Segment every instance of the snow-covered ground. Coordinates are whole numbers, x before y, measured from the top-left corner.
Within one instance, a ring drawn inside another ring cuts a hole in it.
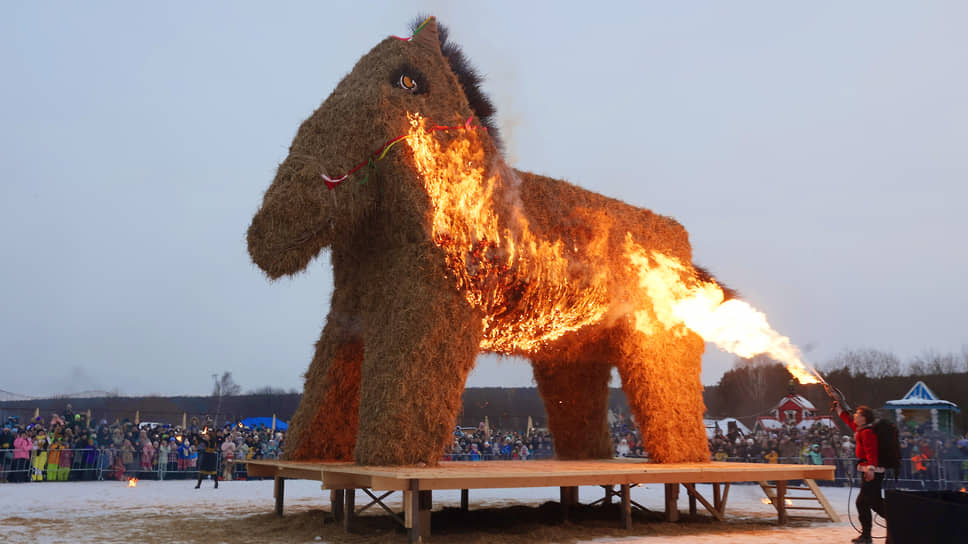
[[[311,519],[323,519],[320,510],[329,508],[329,491],[322,491],[318,481],[287,480],[285,491],[285,519],[296,520],[303,514],[303,527],[295,528],[271,516],[274,506],[272,481],[244,481],[222,482],[216,491],[209,480],[197,491],[192,480],[154,481],[140,480],[134,489],[118,481],[0,484],[0,539],[7,543],[32,542],[50,543],[99,542],[232,542],[313,542],[342,541],[332,532],[340,530],[332,524],[313,537]],[[764,495],[757,485],[734,485],[729,492],[726,529],[712,522],[689,534],[648,534],[644,536],[604,536],[586,540],[571,538],[567,541],[653,544],[680,543],[806,544],[847,542],[857,534],[847,520],[848,488],[824,487],[825,495],[844,520],[837,524],[821,519],[778,527],[768,521],[777,519],[772,506],[761,503]],[[508,506],[516,504],[536,506],[559,498],[558,488],[470,490],[471,509]],[[633,487],[631,499],[654,511],[663,510],[663,485]],[[460,491],[434,491],[434,509],[460,506]],[[581,487],[580,500],[588,503],[602,496],[599,488]],[[373,539],[383,542],[406,542],[404,533],[392,532]],[[396,510],[401,510],[401,496],[398,492],[385,501]],[[684,491],[680,497],[680,512],[689,510]],[[699,492],[711,500],[711,487],[699,485]],[[370,499],[358,491],[356,506],[366,504]],[[500,542],[493,534],[480,541]],[[884,529],[875,528],[875,535],[884,535]],[[444,535],[430,541],[448,541]],[[474,538],[460,538],[463,542],[478,541]],[[852,516],[856,525],[856,513],[851,503]],[[357,542],[368,541],[359,533]],[[319,518],[307,518],[315,510]],[[266,526],[266,533],[253,529]]]

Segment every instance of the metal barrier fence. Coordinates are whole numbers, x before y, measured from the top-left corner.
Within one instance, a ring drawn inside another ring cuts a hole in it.
[[[163,461],[155,455],[149,460],[143,459],[142,452],[132,452],[130,459],[110,449],[62,449],[54,457],[48,452],[31,451],[28,459],[17,459],[13,449],[0,449],[0,483],[60,481],[125,480],[130,478],[163,480],[168,479],[196,479],[198,475],[198,457],[180,458],[173,450]],[[221,480],[248,479],[245,464],[224,460],[220,451],[217,455],[217,475]],[[49,462],[52,458],[58,459],[56,464]]]
[[[159,479],[196,479],[198,475],[198,458],[179,458],[176,452],[169,453],[164,463],[156,455],[145,463],[140,452],[133,452],[128,462],[123,461],[127,458],[111,449],[80,449],[60,450],[58,464],[49,463],[48,452],[32,452],[28,459],[16,459],[12,449],[0,450],[0,482],[81,481],[94,480]],[[897,488],[935,490],[947,489],[958,490],[968,487],[968,457],[936,459],[921,463],[905,458],[897,475],[889,474],[888,479]],[[825,485],[859,485],[856,458],[822,458],[820,464],[835,466],[835,480],[819,482]],[[244,463],[226,462],[218,452],[217,474],[222,479],[248,479]],[[499,454],[484,454],[463,453],[444,455],[443,460],[471,462],[485,460],[506,460],[510,457]],[[811,464],[804,457],[778,458],[780,464]],[[553,453],[540,452],[529,454],[527,460],[553,458]],[[762,459],[728,457],[725,461],[767,463]]]

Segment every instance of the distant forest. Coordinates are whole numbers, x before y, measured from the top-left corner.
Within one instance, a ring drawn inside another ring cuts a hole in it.
[[[268,387],[242,394],[227,372],[217,381],[212,395],[191,397],[131,397],[111,396],[71,399],[67,397],[0,402],[0,418],[17,417],[24,421],[32,417],[38,409],[46,420],[52,412],[62,413],[68,402],[76,413],[85,413],[89,410],[94,421],[136,420],[180,424],[183,419],[217,417],[219,422],[234,421],[255,416],[273,416],[288,422],[298,405],[301,394]],[[896,356],[875,350],[846,351],[820,369],[823,376],[833,385],[842,391],[852,406],[863,404],[879,409],[888,401],[902,398],[918,380],[924,381],[940,398],[954,403],[963,409],[968,406],[968,348],[958,355],[924,354],[904,367]],[[831,404],[821,385],[797,385],[782,365],[768,358],[759,357],[752,359],[738,359],[733,368],[725,373],[717,385],[706,387],[704,394],[707,418],[736,417],[751,427],[757,416],[766,415],[791,388],[815,404],[819,413],[825,413]],[[463,408],[454,425],[476,426],[487,417],[492,428],[511,430],[525,430],[529,416],[536,427],[546,426],[546,414],[536,388],[467,388],[463,395]],[[627,416],[630,412],[624,395],[620,389],[613,389],[609,399],[609,410]],[[968,431],[964,412],[955,416],[955,428],[960,434]]]

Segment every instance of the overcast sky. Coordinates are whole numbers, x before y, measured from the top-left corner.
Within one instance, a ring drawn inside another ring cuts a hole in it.
[[[297,129],[362,55],[388,34],[404,35],[417,13],[435,13],[487,79],[512,163],[675,218],[689,230],[696,260],[740,292],[817,364],[848,348],[874,348],[895,353],[905,362],[926,350],[957,353],[968,340],[966,272],[968,268],[968,34],[965,2],[636,2],[634,7],[597,2],[581,10],[562,2],[365,2],[5,2],[0,5],[0,294],[0,389],[30,396],[103,389],[128,394],[209,394],[212,374],[229,370],[244,390],[268,386],[299,389],[328,309],[332,273],[325,253],[304,274],[272,283],[248,260],[245,231]],[[531,385],[530,366],[520,361],[482,357],[468,386]],[[707,345],[702,382],[713,385],[732,364],[732,358]]]

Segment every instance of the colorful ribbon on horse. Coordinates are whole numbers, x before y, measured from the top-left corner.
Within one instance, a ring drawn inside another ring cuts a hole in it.
[[[391,36],[397,39],[403,41],[411,41],[419,32],[433,17],[431,16],[426,19],[416,28],[411,36],[405,38],[397,36]]]
[[[399,142],[407,138],[408,135],[404,135],[391,139],[378,150],[372,154],[364,161],[355,166],[345,174],[337,178],[332,178],[324,173],[320,174],[328,188],[331,190],[344,181],[351,175],[358,171],[365,166],[369,166],[374,169],[376,168],[375,163],[385,157],[390,148]],[[486,127],[472,126],[473,115],[462,125],[454,126],[443,126],[435,125],[428,130],[432,132],[448,130],[465,130],[482,128],[486,131]],[[368,180],[369,172],[360,183],[364,183]]]

